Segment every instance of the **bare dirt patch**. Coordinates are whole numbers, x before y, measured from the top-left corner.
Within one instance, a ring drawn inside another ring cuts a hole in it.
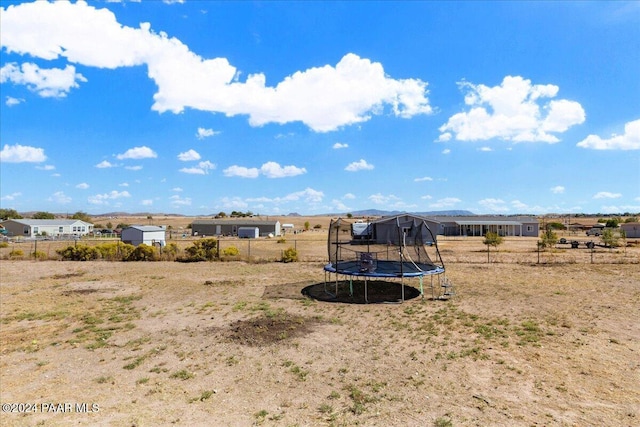
[[[456,296],[447,302],[413,297],[400,304],[330,303],[304,296],[305,287],[324,285],[322,263],[150,263],[2,261],[0,280],[0,401],[4,403],[96,403],[98,412],[2,413],[2,425],[19,426],[107,425],[114,426],[174,425],[365,426],[503,425],[516,426],[637,425],[640,418],[640,331],[637,326],[640,289],[638,248],[627,248],[625,253],[596,253],[595,264],[571,251],[544,253],[538,266],[526,240],[509,241],[491,256],[491,264],[478,249],[479,241],[445,241],[447,276],[455,284]],[[408,283],[415,293],[418,284]]]

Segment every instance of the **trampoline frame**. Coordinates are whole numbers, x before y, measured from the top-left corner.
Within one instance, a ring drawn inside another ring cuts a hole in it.
[[[355,260],[342,260],[336,259],[335,266],[331,261],[331,246],[336,244],[336,258],[340,257],[340,250],[343,245],[352,244],[352,242],[340,242],[336,233],[336,241],[331,243],[331,233],[329,233],[329,248],[330,262],[324,266],[325,279],[324,284],[325,292],[334,298],[338,296],[339,279],[340,275],[349,277],[349,288],[350,296],[353,296],[353,278],[364,278],[364,294],[365,302],[368,303],[368,282],[370,278],[400,279],[402,290],[400,303],[405,301],[404,278],[418,278],[420,294],[424,300],[424,276],[430,276],[432,298],[436,299],[434,287],[434,277],[438,277],[439,284],[446,282],[446,277],[441,277],[446,271],[440,255],[435,237],[423,219],[421,226],[425,227],[431,236],[440,265],[433,263],[416,263],[407,255],[405,233],[401,228],[397,216],[398,241],[403,243],[393,247],[399,249],[398,260],[377,260],[377,252],[369,252],[369,244],[367,244],[367,251],[352,251],[357,254]],[[328,285],[331,281],[331,274],[335,274],[335,294],[329,291]],[[379,266],[398,265],[397,269],[379,269]],[[427,267],[425,270],[419,267]]]

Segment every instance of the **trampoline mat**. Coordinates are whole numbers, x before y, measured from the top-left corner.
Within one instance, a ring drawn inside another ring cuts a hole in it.
[[[363,268],[362,262],[358,261],[342,261],[335,264],[329,264],[324,267],[326,271],[334,273],[357,276],[376,277],[414,277],[432,274],[437,274],[445,271],[442,267],[430,264],[394,261],[379,260],[370,268]]]

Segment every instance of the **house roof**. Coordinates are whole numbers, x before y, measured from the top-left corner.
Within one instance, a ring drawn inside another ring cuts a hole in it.
[[[194,220],[191,225],[236,225],[259,226],[257,225],[272,226],[280,223],[276,220],[271,221],[259,220],[253,220],[231,219],[222,219],[218,220]]]
[[[514,221],[492,221],[494,220],[489,221],[485,220],[486,221],[455,221],[456,224],[461,225],[507,225],[520,226],[524,224],[522,222]]]
[[[74,219],[68,220],[70,219],[9,219],[2,222],[8,222],[12,221],[21,224],[31,226],[61,226],[78,224],[79,223],[87,225],[93,225],[92,223],[88,223],[80,220]]]
[[[167,231],[163,228],[158,226],[144,225],[133,225],[135,226],[130,226],[126,228],[139,230],[144,232]]]
[[[528,216],[510,216],[488,215],[478,215],[476,216],[438,216],[434,217],[437,221],[445,223],[454,223],[462,225],[468,225],[465,223],[498,225],[513,224],[528,224],[533,223],[538,224],[539,222],[537,218]]]

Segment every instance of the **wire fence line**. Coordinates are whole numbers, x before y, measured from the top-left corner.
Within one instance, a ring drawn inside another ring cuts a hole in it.
[[[458,237],[439,240],[439,249],[445,265],[461,263],[479,264],[488,263],[547,264],[640,264],[640,244],[635,241],[627,241],[625,246],[614,248],[604,247],[599,243],[591,248],[586,247],[586,239],[576,248],[571,246],[570,241],[566,244],[558,244],[551,248],[539,249],[535,238],[523,238],[515,237],[507,239],[497,247],[489,247],[483,244],[481,238]],[[317,236],[313,238],[297,238],[293,239],[273,238],[242,239],[229,237],[217,238],[220,258],[224,260],[265,261],[280,261],[285,250],[292,248],[297,252],[299,262],[328,262],[327,241]],[[32,259],[35,252],[39,253],[38,259],[60,259],[56,251],[72,245],[82,245],[95,246],[106,243],[117,243],[120,239],[98,238],[84,238],[77,240],[28,240],[8,242],[6,247],[0,248],[0,259]],[[167,244],[176,244],[179,255],[201,237],[185,237],[167,240]],[[225,255],[237,252],[228,248],[236,248],[238,255]]]

